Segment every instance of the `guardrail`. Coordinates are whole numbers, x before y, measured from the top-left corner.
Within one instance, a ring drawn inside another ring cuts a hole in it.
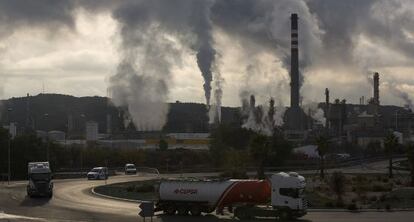
[[[159,175],[161,171],[161,173],[196,173],[219,172],[223,172],[229,169],[225,168],[219,168],[207,166],[193,166],[186,168],[181,165],[170,165],[168,168],[164,167],[157,168],[147,167],[137,167],[137,172],[155,174]],[[367,158],[361,157],[352,158],[341,160],[325,160],[325,169],[339,168],[370,163],[389,159],[387,156],[376,156]],[[312,170],[319,170],[319,160],[317,159],[312,161],[296,161],[296,165],[290,165],[278,167],[264,167],[265,171],[289,171]],[[86,177],[87,172],[92,168],[61,168],[54,171],[55,178],[73,178]],[[115,175],[124,172],[124,167],[108,167],[110,175]],[[245,167],[246,171],[256,171],[257,167],[255,166],[249,166]],[[400,155],[394,155],[393,158],[402,158],[407,156],[400,153]]]

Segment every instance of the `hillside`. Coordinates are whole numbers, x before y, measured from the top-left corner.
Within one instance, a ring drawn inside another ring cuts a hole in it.
[[[14,109],[10,113],[10,120],[17,123],[20,128],[26,126],[40,130],[56,130],[67,131],[68,125],[68,119],[71,115],[74,131],[82,131],[86,121],[96,121],[99,125],[99,131],[102,133],[106,132],[107,118],[108,113],[111,117],[112,132],[118,132],[123,131],[123,122],[120,116],[122,116],[118,108],[108,104],[108,98],[95,96],[93,97],[76,97],[67,95],[53,94],[38,94],[40,95],[26,97],[14,98],[2,101],[1,112],[1,124],[7,124],[8,120],[7,107]],[[176,102],[169,104],[170,108],[167,123],[164,128],[164,132],[208,132],[209,127],[207,115],[207,110],[204,104]],[[238,108],[222,107],[222,121],[228,123],[238,123]]]

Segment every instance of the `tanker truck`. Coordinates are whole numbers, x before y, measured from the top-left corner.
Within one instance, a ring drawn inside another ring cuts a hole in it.
[[[239,219],[246,219],[254,217],[275,217],[285,219],[292,219],[301,217],[306,214],[307,204],[304,198],[303,193],[306,185],[304,177],[294,172],[286,173],[282,172],[272,175],[269,179],[263,180],[238,180],[234,179],[226,180],[162,180],[158,191],[159,199],[156,205],[155,211],[162,211],[166,214],[171,215],[186,215],[189,213],[194,216],[198,216],[202,213],[211,213],[214,211],[219,214],[223,213],[225,207]]]

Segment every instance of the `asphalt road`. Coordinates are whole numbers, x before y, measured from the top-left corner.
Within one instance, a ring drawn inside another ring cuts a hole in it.
[[[85,179],[70,179],[66,180],[54,180],[54,195],[52,199],[40,198],[35,198],[31,199],[26,196],[26,181],[14,182],[9,186],[5,184],[0,184],[0,221],[109,221],[143,221],[143,219],[138,217],[138,204],[133,202],[120,201],[97,196],[91,193],[91,187],[105,184],[105,181],[89,181]],[[385,221],[412,221],[414,217],[414,212],[368,212],[360,213],[338,212],[310,212],[299,221],[325,221],[329,222],[370,221],[376,222]],[[155,217],[153,221],[173,222],[184,221],[237,221],[229,215],[222,215],[218,216],[213,214],[195,218],[190,216],[185,217],[160,215]],[[131,176],[118,176],[110,177],[107,182],[108,184],[136,180],[146,180],[156,177],[149,175],[133,175]],[[373,170],[377,171],[382,170],[384,166],[384,161],[363,167],[369,171]],[[253,221],[271,221],[275,219],[257,219]],[[362,168],[356,167],[351,169],[359,172]],[[193,174],[190,176],[200,176],[200,174]]]

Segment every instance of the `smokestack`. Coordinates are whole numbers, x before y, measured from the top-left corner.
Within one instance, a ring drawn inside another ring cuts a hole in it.
[[[374,103],[375,105],[379,105],[380,104],[379,97],[379,73],[377,72],[375,72],[373,77],[374,85]]]
[[[325,90],[326,101],[324,102],[326,102],[325,115],[325,127],[328,128],[329,128],[328,123],[329,125],[329,118],[330,102],[329,90],[327,87]]]
[[[299,90],[299,71],[298,44],[298,16],[296,13],[292,14],[291,15],[291,68],[290,72],[291,82],[291,108],[295,108],[299,107],[299,97],[300,99]]]
[[[250,108],[252,111],[255,107],[255,96],[252,94],[250,97]]]

